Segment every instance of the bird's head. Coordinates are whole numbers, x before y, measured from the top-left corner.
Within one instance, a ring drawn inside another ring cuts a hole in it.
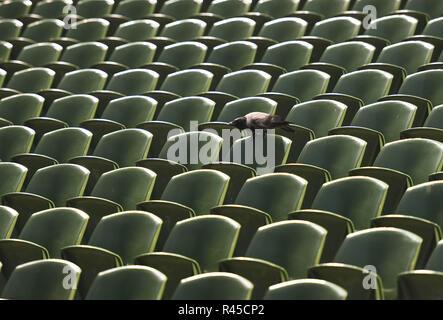
[[[243,130],[247,128],[246,119],[246,117],[239,117],[234,120],[230,122],[229,121],[229,126],[230,125],[234,126],[240,130]]]

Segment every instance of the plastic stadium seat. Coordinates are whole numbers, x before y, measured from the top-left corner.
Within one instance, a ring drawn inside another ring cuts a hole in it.
[[[275,173],[260,176],[248,179],[244,184],[234,202],[230,204],[212,208],[210,212],[214,214],[226,216],[235,220],[240,223],[242,227],[240,233],[237,246],[236,247],[235,256],[244,254],[250,242],[258,228],[274,221],[281,221],[286,219],[288,213],[299,209],[302,203],[307,184],[306,180],[291,174],[283,173]]]
[[[0,177],[3,182],[0,189],[0,195],[3,195],[7,193],[14,192],[19,192],[22,188],[25,178],[27,174],[27,168],[17,163],[9,162],[0,162]],[[0,239],[3,238],[1,235]]]
[[[156,46],[152,43],[140,41],[137,41],[126,44],[123,44],[115,48],[107,61],[101,62],[93,65],[93,67],[104,71],[111,76],[116,73],[122,71],[132,68],[138,68],[147,64],[151,63],[154,57],[156,50]],[[135,0],[128,0],[133,1]]]
[[[432,0],[423,2],[423,1],[412,0],[408,0],[403,10],[398,10],[392,14],[403,14],[408,15],[415,18],[419,20],[418,31],[420,32],[422,31],[429,19],[439,18],[443,13],[443,5],[440,1],[436,0]]]
[[[25,47],[21,50],[16,60],[12,60],[6,61],[0,64],[0,67],[7,71],[9,76],[13,74],[14,72],[33,67],[41,67],[58,60],[61,53],[63,49],[60,45],[53,43],[35,43],[37,44],[32,44]]]
[[[169,234],[177,221],[183,220],[198,215],[204,215],[209,213],[211,208],[222,204],[224,199],[229,181],[229,177],[223,173],[213,170],[193,170],[195,171],[186,172],[173,176],[162,193],[160,200],[153,200],[137,204],[137,209],[151,212],[160,217],[164,221],[157,245],[157,250],[161,250]],[[193,194],[199,194],[201,198],[195,198]]]
[[[17,94],[4,98],[0,100],[0,123],[3,125],[22,125],[27,120],[31,118],[39,116],[43,106],[44,99],[40,96],[36,94]]]
[[[109,133],[104,135],[100,140],[95,148],[93,153],[89,156],[80,155],[71,158],[69,162],[81,165],[91,171],[91,173],[86,190],[87,194],[90,192],[101,175],[106,172],[122,167],[126,167],[135,166],[136,161],[143,159],[147,156],[152,138],[152,134],[145,130],[130,128]]]
[[[0,128],[0,159],[3,161],[9,161],[13,156],[17,154],[29,152],[31,148],[35,133],[34,130],[24,126],[17,126],[13,125]]]
[[[159,35],[161,37],[165,37],[177,41],[187,41],[192,40],[201,36],[203,36],[206,27],[206,23],[200,20],[196,19],[185,19],[169,23],[163,28]]]
[[[11,208],[4,206],[0,206],[0,239],[6,239],[10,238],[17,220],[18,214],[18,212]],[[0,167],[0,171],[4,171],[1,169]]]
[[[441,84],[443,80],[443,70],[429,70],[427,71],[417,72],[408,76],[404,81],[397,94],[389,95],[381,100],[399,100],[409,102],[417,106],[418,110],[417,112],[420,116],[416,118],[415,126],[421,125],[433,107],[438,105],[443,104],[443,92],[441,89]]]
[[[375,47],[367,43],[355,41],[351,41],[328,46],[325,50],[317,63],[312,63],[301,68],[304,69],[312,69],[322,71],[328,73],[331,77],[329,84],[329,91],[333,89],[341,76],[346,73],[355,71],[362,66],[372,62],[375,50]]]
[[[55,19],[60,17],[64,15],[63,9],[69,4],[73,4],[71,0],[65,0],[55,1],[49,0],[46,0],[42,1],[38,1],[35,5],[32,11],[32,13],[40,16],[44,18],[51,18]]]
[[[252,299],[261,299],[266,292],[269,286],[274,284],[292,279],[305,278],[309,267],[318,263],[326,236],[326,230],[319,226],[310,222],[304,221],[283,221],[259,228],[252,240],[244,256],[237,256],[234,258],[220,261],[219,265],[220,271],[235,273],[251,281],[254,285],[254,289],[252,295]]]
[[[291,139],[292,141],[291,149],[286,163],[292,163],[296,161],[301,151],[307,142],[316,138],[327,136],[330,129],[341,126],[347,109],[347,106],[340,102],[329,100],[313,100],[294,105],[287,115],[285,120],[290,122],[289,126],[295,131],[292,133],[279,129],[276,132]]]
[[[368,12],[368,9],[364,9],[368,6],[374,6],[376,10],[377,17],[382,17],[390,14],[395,11],[399,9],[402,3],[402,0],[356,0],[351,9],[353,10],[343,12],[342,15],[351,16],[360,19],[364,19]]]
[[[93,118],[98,104],[98,99],[90,95],[80,94],[74,94],[54,100],[44,116],[30,118],[24,122],[26,126],[30,127],[36,131],[34,146],[44,134],[51,131],[68,127],[78,127],[82,121]]]
[[[177,223],[172,230],[163,247],[161,252],[148,253],[137,256],[134,263],[151,267],[160,271],[166,275],[168,279],[165,289],[164,295],[164,299],[169,299],[179,283],[181,279],[201,273],[217,271],[219,261],[231,257],[235,247],[240,227],[238,223],[231,219],[224,217],[213,215],[202,215],[204,216],[195,217],[184,220]]]
[[[150,213],[139,211],[126,211],[109,215],[104,217],[99,221],[90,238],[87,245],[73,245],[62,248],[62,257],[77,264],[82,269],[83,273],[79,285],[80,294],[85,297],[91,284],[98,273],[105,270],[133,263],[136,256],[153,251],[162,223],[161,219]]]
[[[431,61],[436,61],[441,54],[443,47],[443,40],[440,38],[443,38],[443,31],[442,33],[443,25],[443,17],[439,17],[429,21],[423,31],[421,35],[416,35],[408,38],[404,41],[410,40],[415,41],[422,41],[427,42],[435,46]],[[438,61],[442,61],[441,59]]]
[[[410,232],[404,230],[393,228],[374,228],[352,233],[347,236],[334,259],[334,263],[321,264],[310,268],[308,272],[309,277],[326,280],[334,283],[342,287],[348,291],[348,299],[352,300],[371,299],[395,299],[397,294],[396,290],[397,286],[397,275],[402,272],[414,269],[416,260],[422,241],[420,237]],[[376,279],[375,289],[365,289],[362,285],[370,272]],[[377,274],[374,274],[369,270],[363,267],[371,266],[375,268]]]
[[[381,181],[370,177],[346,177],[323,184],[309,209],[300,210],[289,214],[289,219],[304,220],[310,221],[319,225],[327,230],[327,235],[321,259],[321,262],[328,262],[332,261],[347,234],[355,231],[370,228],[370,219],[380,215],[382,211],[388,188],[388,185]]]
[[[367,142],[367,147],[363,161],[363,165],[371,165],[382,147],[387,143],[400,139],[401,132],[411,127],[416,116],[417,107],[409,102],[394,101],[389,101],[379,102],[364,106],[358,110],[353,120],[349,126],[338,127],[334,129],[330,130],[330,134],[345,134],[359,137]]]
[[[107,20],[100,18],[89,18],[73,23],[70,29],[66,32],[65,36],[53,41],[60,44],[65,47],[68,45],[74,44],[79,42],[92,41],[96,41],[104,38],[106,34],[110,24]]]
[[[2,273],[8,278],[17,266],[30,261],[61,257],[61,248],[70,245],[74,245],[80,243],[89,218],[85,213],[80,210],[72,208],[54,208],[34,213],[26,223],[18,238],[0,240],[0,256],[3,263]]]
[[[3,41],[0,40],[0,62],[6,62],[8,59],[9,61],[10,54],[13,46],[9,42]],[[3,80],[0,83],[2,84],[5,77],[5,72],[2,68],[2,74],[1,76]]]
[[[435,140],[443,143],[443,134],[442,136],[443,128],[443,124],[442,120],[443,112],[443,105],[440,105],[433,108],[422,127],[408,128],[401,132],[400,135],[402,139],[407,138],[425,138]]]
[[[397,227],[414,233],[423,238],[421,250],[417,262],[416,269],[424,267],[437,243],[442,238],[441,229],[443,225],[442,212],[439,205],[441,192],[443,186],[442,181],[433,181],[414,186],[407,189],[399,203],[396,209],[382,216],[372,220],[372,227]]]
[[[356,169],[350,171],[350,175],[359,175],[370,176],[386,182],[389,186],[388,194],[384,208],[383,213],[393,213],[402,195],[409,186],[427,182],[430,174],[441,170],[443,165],[443,144],[429,139],[405,139],[386,144],[381,150],[374,162],[373,167],[364,167]]]
[[[61,78],[60,74],[65,74],[65,73],[79,69],[88,68],[98,63],[104,61],[108,47],[102,43],[98,42],[82,42],[82,43],[71,45],[66,48],[60,58],[59,61],[48,64],[45,66],[55,71],[60,78]],[[85,0],[88,2],[93,0]]]
[[[278,2],[267,0],[258,1],[253,10],[249,11],[260,13],[264,15],[268,16],[272,18],[278,18],[282,17],[287,16],[295,12],[299,7],[300,0],[283,0]]]
[[[343,177],[348,176],[349,170],[360,167],[365,151],[367,143],[361,139],[349,136],[341,135],[337,135],[318,138],[308,142],[303,148],[295,164],[292,163],[275,167],[275,172],[286,172],[295,174],[307,180],[308,184],[303,205],[303,208],[309,208],[316,194],[323,183]]]
[[[278,103],[278,114],[284,117],[288,114],[292,107],[297,103],[310,101],[317,95],[325,93],[331,77],[326,73],[315,70],[298,70],[282,74],[277,80],[273,87],[266,92],[259,95],[260,96],[272,99]]]
[[[265,72],[258,70],[242,70],[226,74],[220,81],[214,90],[200,95],[210,99],[216,102],[216,105],[213,117],[217,118],[220,111],[227,102],[241,98],[243,98],[258,95],[267,91],[271,80],[271,76]]]
[[[23,0],[21,1],[4,1],[4,2],[0,4],[0,17],[7,18],[17,18],[22,16],[26,14],[30,11],[32,4],[32,2],[27,0]]]
[[[20,33],[23,26],[23,23],[18,20],[14,19],[1,19],[0,24],[0,40],[8,40],[17,37]]]
[[[161,110],[155,121],[149,121],[137,124],[137,127],[148,131],[153,134],[153,150],[151,151],[151,155],[156,156],[159,154],[165,142],[167,141],[168,135],[173,129],[178,129],[186,132],[197,129],[198,124],[210,121],[213,111],[215,103],[212,100],[202,97],[191,96],[177,99],[166,103]],[[191,127],[192,121],[194,122],[193,127]]]
[[[213,73],[214,77],[212,89],[217,85],[222,77],[228,73],[239,70],[243,67],[254,62],[255,54],[256,56],[257,47],[254,43],[245,41],[233,41],[228,43],[219,45],[213,48],[205,63],[195,65],[193,68],[205,69]]]
[[[91,119],[92,117],[85,118],[80,124],[80,126],[87,129],[93,133],[93,137],[91,143],[90,150],[94,150],[97,144],[104,135],[115,131],[130,128],[134,128],[141,123],[152,120],[156,109],[157,103],[154,99],[148,97],[136,95],[124,97],[115,99],[109,102],[102,114],[100,118]]]
[[[36,93],[42,90],[50,88],[55,75],[55,72],[50,69],[46,68],[31,68],[19,71],[13,74],[13,75],[8,82],[7,85],[0,89],[0,97],[3,98],[12,95],[20,93]]]
[[[6,71],[2,69],[0,69],[0,85],[2,85],[6,77]]]
[[[28,168],[28,173],[25,182],[26,185],[38,169],[60,163],[66,163],[69,159],[86,154],[88,150],[92,135],[89,131],[81,128],[62,128],[44,134],[38,143],[33,153],[23,153],[15,155],[11,158],[14,162],[19,163]]]
[[[365,31],[364,34],[354,38],[351,40],[363,41],[373,45],[377,48],[375,55],[376,59],[385,46],[399,42],[415,34],[418,23],[418,20],[412,17],[404,15],[390,15],[373,20]]]
[[[237,0],[213,0],[209,6],[206,12],[222,18],[230,18],[240,16],[248,12],[251,6],[251,1]]]
[[[59,164],[43,168],[36,172],[29,183],[24,192],[16,192],[8,193],[2,196],[2,204],[8,206],[17,210],[20,214],[18,218],[16,229],[20,232],[32,213],[56,207],[64,207],[67,199],[82,195],[89,175],[89,171],[83,167],[71,164]]]
[[[72,197],[66,201],[66,205],[80,209],[86,212],[90,217],[83,241],[88,241],[92,232],[101,218],[107,215],[126,210],[132,210],[136,209],[136,204],[149,199],[155,180],[156,174],[148,169],[136,167],[126,167],[107,172],[101,175],[91,192],[89,196],[83,196]]]
[[[114,11],[115,15],[116,14],[122,15],[131,19],[132,20],[141,19],[153,13],[157,1],[151,0],[148,1],[144,0],[127,0],[119,2],[117,7]]]
[[[188,18],[193,16],[199,13],[203,0],[171,0],[164,2],[160,9],[159,14],[153,14],[156,15],[164,15],[175,20],[180,20]]]
[[[14,270],[2,293],[2,297],[7,299],[22,300],[73,300],[76,292],[76,286],[80,277],[81,269],[73,263],[58,259],[48,259],[46,260],[34,261],[20,265]],[[72,280],[68,289],[63,286],[67,273],[63,270],[68,270],[68,275],[70,275]]]
[[[395,76],[391,88],[391,92],[396,93],[401,85],[404,79],[408,74],[412,74],[416,72],[419,66],[430,63],[434,46],[425,42],[417,41],[407,41],[385,47],[380,54],[376,62],[362,67],[361,69],[377,69],[389,72]]]
[[[234,274],[222,272],[213,272],[204,274],[192,276],[181,280],[171,299],[174,300],[248,300],[250,299],[253,286],[249,281],[242,277]]]
[[[111,269],[99,273],[89,289],[85,299],[88,300],[160,300],[163,293],[165,284],[167,280],[166,276],[157,270],[152,268],[141,266],[125,266]]]
[[[168,75],[179,70],[186,69],[192,66],[203,62],[206,54],[207,48],[206,46],[198,42],[186,41],[169,45],[163,48],[163,49],[156,61],[152,63],[146,64],[142,67],[158,72],[160,74],[159,85],[161,85],[164,79]]]
[[[330,282],[316,279],[301,279],[297,280],[288,281],[270,286],[263,299],[266,300],[346,300],[347,296],[346,290]]]
[[[387,72],[378,70],[359,70],[341,76],[331,93],[322,94],[314,98],[317,99],[329,99],[341,102],[348,106],[347,112],[343,123],[346,125],[351,122],[359,108],[367,104],[375,103],[379,99],[387,95],[390,91],[393,79],[393,75]]]
[[[428,261],[424,270],[415,270],[402,273],[398,276],[398,300],[441,300],[441,291],[442,285],[441,281],[442,271],[442,249],[443,241],[439,241],[431,256]]]
[[[145,41],[150,38],[154,37],[157,33],[159,29],[159,24],[153,20],[145,19],[140,19],[127,22],[120,25],[114,33],[114,37],[110,37],[109,40],[116,39],[114,40],[119,40],[119,45],[127,43],[126,41],[134,42],[135,41]]]
[[[313,13],[318,14],[322,17],[329,18],[337,15],[348,9],[351,2],[350,0],[335,0],[331,1],[317,0],[307,0],[302,9],[304,11],[308,11],[309,13]]]
[[[272,87],[279,76],[286,72],[294,71],[309,63],[313,49],[312,45],[303,41],[286,41],[288,42],[279,43],[268,47],[262,56],[259,62],[245,66],[243,69],[255,69],[265,71],[273,77],[270,87]]]
[[[110,13],[112,9],[114,4],[114,0],[82,0],[77,2],[76,7],[78,15],[85,18],[100,18]]]
[[[229,42],[241,40],[245,40],[247,38],[252,36],[254,31],[255,25],[256,23],[251,19],[243,17],[235,17],[233,18],[225,19],[214,23],[212,27],[209,31],[207,36],[199,38],[203,43],[207,44],[206,42],[210,43],[218,40],[218,42],[223,41],[223,40]],[[208,45],[209,48],[214,46]]]

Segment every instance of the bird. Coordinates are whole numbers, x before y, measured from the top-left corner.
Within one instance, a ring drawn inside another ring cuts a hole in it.
[[[265,134],[267,129],[271,129],[280,128],[286,131],[291,132],[295,131],[289,126],[290,122],[283,120],[281,116],[277,115],[273,115],[261,112],[252,112],[240,117],[239,117],[228,123],[240,130],[251,129],[254,136],[255,134],[255,130],[259,129],[263,129]]]

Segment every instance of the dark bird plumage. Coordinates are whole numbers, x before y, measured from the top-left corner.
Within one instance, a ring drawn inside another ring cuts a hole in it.
[[[267,129],[271,129],[280,128],[286,131],[291,132],[295,131],[289,126],[289,122],[284,120],[278,115],[273,115],[261,112],[253,112],[241,117],[239,117],[230,122],[229,124],[234,126],[240,130],[251,129],[254,135],[256,129],[263,129],[265,133]]]

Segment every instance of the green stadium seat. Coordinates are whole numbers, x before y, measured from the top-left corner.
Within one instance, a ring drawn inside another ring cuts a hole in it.
[[[234,202],[217,207],[212,208],[210,212],[214,214],[226,216],[235,220],[242,225],[234,256],[239,256],[244,255],[257,229],[269,223],[286,220],[288,213],[297,210],[301,207],[307,184],[306,180],[291,174],[283,173],[275,173],[260,176],[248,179],[244,184]]]
[[[431,256],[428,261],[424,270],[419,270],[407,271],[398,275],[398,300],[441,300],[441,277],[442,267],[441,263],[442,259],[442,245],[443,241],[439,241]]]
[[[39,68],[31,68],[15,72],[8,82],[6,86],[0,89],[0,98],[3,98],[12,95],[20,93],[36,93],[42,90],[50,88],[55,75],[55,72],[50,69],[38,67]]]
[[[152,120],[157,104],[155,100],[151,98],[139,95],[134,95],[115,99],[109,102],[102,114],[100,118],[90,119],[93,117],[85,118],[80,124],[80,126],[87,129],[94,134],[91,143],[90,150],[94,150],[97,144],[104,135],[115,131],[130,128],[134,128],[141,123]]]
[[[387,143],[400,139],[401,132],[411,127],[416,116],[417,108],[414,104],[394,100],[390,101],[379,102],[364,106],[358,110],[353,120],[349,126],[338,127],[330,130],[329,134],[342,134],[354,136],[365,140],[367,144],[365,155],[362,164],[363,166],[370,165],[373,163],[381,148]]]
[[[2,196],[2,204],[10,207],[20,212],[17,223],[16,229],[19,233],[31,215],[36,212],[56,207],[64,207],[67,199],[82,195],[89,175],[89,171],[81,166],[70,164],[59,164],[46,167],[41,169],[36,172],[27,186],[24,192],[16,192],[8,193]]]
[[[291,212],[288,217],[290,219],[310,221],[319,225],[327,230],[327,235],[320,262],[331,262],[335,256],[340,246],[348,234],[357,230],[361,230],[369,228],[371,219],[380,215],[382,210],[387,193],[388,185],[381,181],[370,177],[346,177],[323,184],[309,209],[307,209]]]
[[[6,77],[7,72],[5,70],[1,69],[0,70],[0,86],[2,85]],[[1,47],[0,49],[1,51]]]
[[[3,263],[2,272],[7,279],[18,265],[32,261],[53,258],[57,259],[61,258],[61,249],[66,246],[78,244],[81,240],[89,218],[85,213],[78,209],[66,208],[54,208],[34,213],[28,220],[17,238],[0,240],[0,258]]]
[[[26,46],[22,49],[17,57],[17,60],[13,60],[5,61],[0,64],[0,67],[7,71],[9,76],[13,74],[14,72],[33,67],[42,67],[50,63],[57,61],[63,49],[60,45],[53,43],[37,43]]]
[[[2,297],[7,299],[22,300],[73,300],[76,292],[76,286],[80,277],[81,269],[73,263],[58,259],[46,259],[22,264],[15,269],[7,283],[2,293]],[[63,284],[67,282],[63,279],[68,275],[72,281],[67,288]]]
[[[195,68],[202,69],[210,71],[214,76],[213,83],[211,89],[212,91],[214,89],[224,75],[233,71],[239,71],[243,67],[254,62],[255,54],[256,56],[257,47],[254,43],[245,41],[233,41],[228,43],[219,45],[213,48],[205,63],[198,64],[192,67]]]
[[[278,103],[278,114],[284,117],[288,114],[292,107],[298,103],[310,101],[317,95],[325,93],[331,77],[326,73],[315,70],[298,70],[282,74],[277,80],[273,87],[265,93],[260,94],[260,96],[272,99]]]
[[[136,256],[153,251],[162,223],[161,219],[150,213],[139,211],[126,211],[108,215],[104,217],[99,221],[86,245],[72,245],[62,248],[61,253],[63,258],[73,262],[81,268],[83,272],[79,285],[79,291],[82,297],[85,297],[94,279],[99,272],[133,263]]]
[[[266,300],[346,300],[348,292],[339,286],[327,281],[315,279],[300,279],[298,280],[292,280],[270,286],[263,299]]]
[[[375,50],[375,47],[367,43],[355,41],[351,41],[328,46],[323,53],[318,62],[306,65],[301,69],[312,69],[322,71],[328,73],[331,77],[328,91],[332,90],[341,76],[346,73],[355,71],[362,66],[372,62]]]
[[[17,163],[9,162],[0,162],[0,176],[3,182],[0,189],[0,196],[1,196],[7,193],[14,192],[19,192],[22,188],[25,178],[27,174],[27,168]],[[15,210],[11,209],[13,211],[7,210],[3,210],[10,213]],[[4,225],[0,224],[3,229]],[[0,239],[5,237],[1,236],[0,235]]]
[[[18,126],[14,125],[0,128],[0,159],[3,161],[10,161],[13,156],[21,153],[25,153],[30,151],[33,141],[35,133],[34,130],[24,126]]]
[[[222,20],[215,23],[213,25],[206,36],[195,39],[207,45],[210,49],[222,43],[243,40],[245,40],[253,35],[254,29],[256,24],[254,20],[248,18],[242,17],[235,17]]]
[[[43,0],[45,1],[40,1],[36,2],[34,7],[33,8],[32,13],[40,16],[44,18],[50,18],[54,19],[59,18],[65,14],[67,13],[62,10],[69,4],[73,4],[71,0],[63,0],[57,1],[47,0]]]
[[[32,128],[36,133],[34,141],[34,146],[44,134],[51,131],[68,127],[78,127],[82,121],[93,118],[98,104],[98,99],[90,95],[80,94],[74,94],[54,100],[44,116],[30,118],[24,122],[26,126]]]
[[[61,163],[66,163],[69,159],[87,154],[92,135],[89,131],[81,128],[62,128],[44,134],[38,143],[33,153],[23,153],[15,155],[10,159],[17,163],[19,163],[28,168],[28,173],[25,182],[26,185],[37,170],[41,168]]]
[[[229,181],[229,177],[223,173],[213,170],[193,170],[193,171],[177,174],[171,177],[162,194],[160,200],[153,200],[137,204],[137,209],[151,212],[160,217],[164,221],[157,245],[157,251],[162,249],[168,236],[176,222],[198,215],[204,215],[209,213],[211,208],[222,204],[224,199]],[[200,198],[195,198],[194,194],[199,194]],[[163,174],[159,172],[160,177]]]
[[[267,91],[271,80],[271,76],[265,72],[258,70],[241,70],[225,74],[216,87],[215,91],[211,91],[201,94],[199,94],[216,102],[215,112],[212,117],[217,118],[219,114],[218,113],[226,103],[239,98],[243,98],[258,95]]]
[[[126,44],[123,44],[115,48],[107,61],[101,62],[93,65],[93,67],[104,71],[110,76],[118,72],[126,70],[132,68],[138,68],[143,66],[152,62],[154,55],[156,51],[156,46],[152,43],[140,41],[137,41]],[[140,1],[138,0],[128,0],[131,1]]]
[[[412,103],[417,106],[420,117],[416,118],[415,126],[421,125],[432,109],[435,106],[443,104],[443,92],[440,85],[443,80],[443,70],[429,70],[427,71],[417,72],[406,77],[397,94],[392,94],[379,100],[399,100]]]
[[[313,100],[294,105],[287,115],[285,120],[290,122],[289,126],[295,131],[290,133],[280,129],[275,130],[277,133],[291,139],[292,141],[291,149],[286,163],[295,163],[301,151],[308,141],[328,135],[328,131],[333,128],[341,126],[347,109],[347,106],[340,102],[329,100]]]
[[[8,42],[0,40],[0,62],[2,63],[8,61],[10,56],[11,51],[13,46]],[[0,83],[2,85],[6,74],[5,73],[5,72],[2,68],[2,76],[1,74],[2,79]],[[1,28],[1,24],[0,22],[0,26]]]
[[[389,94],[394,76],[387,72],[379,70],[359,70],[341,76],[331,93],[322,94],[315,97],[315,99],[329,99],[341,102],[348,106],[347,112],[343,122],[346,126],[351,122],[359,108],[365,105],[377,102],[381,98]]]
[[[274,2],[276,1],[263,0],[258,1],[253,10],[250,11],[259,13],[266,16],[273,18],[279,18],[287,16],[295,12],[299,7],[299,0],[283,0],[278,3]]]
[[[248,12],[251,6],[251,1],[235,0],[213,0],[210,4],[206,12],[221,18],[231,18],[235,17],[240,16]]]
[[[0,122],[4,125],[23,125],[25,121],[31,118],[39,116],[41,112],[43,105],[44,99],[40,96],[36,94],[17,94],[4,98],[0,100]]]
[[[23,23],[16,19],[1,19],[0,24],[0,40],[8,40],[19,36],[20,33],[23,26]]]
[[[192,276],[181,280],[171,299],[174,300],[250,300],[253,285],[249,281],[242,277],[234,274],[222,272],[212,272],[204,274]]]
[[[169,0],[164,2],[159,11],[160,12],[152,16],[165,16],[174,20],[180,20],[184,19],[189,18],[199,13],[203,0]]]
[[[17,18],[22,16],[26,14],[30,11],[32,4],[32,2],[27,0],[23,0],[19,1],[5,1],[0,4],[0,17],[5,18]]]
[[[402,0],[358,0],[354,2],[351,11],[346,11],[342,13],[342,15],[351,16],[362,20],[367,14],[369,10],[364,8],[368,7],[366,6],[371,6],[375,7],[376,11],[377,17],[382,17],[386,16],[399,9],[402,3]]]
[[[259,228],[252,239],[244,256],[237,256],[233,258],[220,261],[219,264],[220,271],[234,273],[246,278],[254,284],[254,289],[252,295],[252,299],[262,299],[268,288],[271,285],[291,279],[305,278],[309,267],[318,263],[322,250],[326,235],[326,230],[319,226],[310,222],[304,221],[283,221]]]
[[[185,19],[166,24],[158,36],[171,39],[177,41],[189,41],[204,35],[206,23],[200,20],[196,19]]]
[[[312,13],[318,14],[323,18],[329,18],[337,15],[345,11],[349,8],[351,1],[347,0],[335,0],[331,1],[317,0],[307,0],[303,7],[303,11],[308,11],[307,14]]]
[[[110,14],[112,10],[114,4],[114,0],[79,0],[76,5],[77,15],[78,15],[84,18],[101,18],[108,14]]]
[[[414,269],[416,260],[422,241],[420,237],[410,232],[395,228],[373,228],[352,233],[347,236],[334,259],[333,263],[322,264],[309,268],[308,277],[330,281],[342,287],[348,291],[348,299],[352,300],[395,299],[397,295],[397,274]],[[375,278],[374,288],[365,289],[362,283],[368,283],[365,279],[368,275]],[[369,266],[375,269],[365,268]]]
[[[404,129],[400,134],[402,139],[409,138],[425,138],[435,140],[443,143],[443,124],[442,120],[443,112],[443,105],[441,105],[433,108],[422,127],[408,128]]]
[[[70,158],[69,162],[80,165],[88,169],[91,173],[86,189],[86,193],[91,192],[101,175],[109,171],[119,168],[135,166],[137,161],[146,157],[148,153],[152,138],[152,134],[144,130],[133,128],[120,130],[106,134],[102,137],[95,148],[93,153],[89,156],[79,155]]]
[[[60,38],[53,41],[65,47],[69,45],[81,42],[90,41],[97,41],[104,38],[106,34],[110,24],[107,20],[100,18],[89,18],[73,23],[71,27],[64,36]]]
[[[434,50],[433,55],[431,61],[437,61],[439,56],[441,54],[443,47],[443,40],[440,38],[443,38],[443,34],[442,30],[443,24],[443,18],[439,17],[431,20],[427,23],[421,35],[417,35],[409,37],[405,41],[411,40],[412,41],[421,41],[429,43],[434,45]],[[441,59],[438,61],[442,61]]]
[[[4,206],[0,206],[0,239],[6,239],[10,238],[16,223],[18,215],[17,211],[11,208]],[[2,171],[2,169],[0,166],[0,171]],[[15,165],[18,166],[20,165]],[[23,170],[25,169],[24,167]],[[0,270],[1,272],[1,267]]]
[[[423,238],[421,250],[416,263],[416,269],[424,268],[432,252],[439,241],[442,237],[441,229],[443,225],[442,212],[439,204],[442,187],[442,181],[435,181],[431,182],[427,182],[408,188],[401,199],[396,209],[387,214],[372,220],[372,227],[397,227],[414,233]]]
[[[196,274],[217,271],[219,261],[231,257],[235,247],[240,227],[238,223],[233,220],[226,217],[211,215],[204,215],[191,218],[178,222],[174,226],[161,251],[139,255],[135,260],[136,264],[144,265],[155,268],[166,275],[168,279],[165,289],[164,295],[164,299],[170,299],[176,287],[182,279]]]
[[[162,296],[167,279],[165,275],[153,268],[141,266],[123,266],[100,272],[92,284],[84,300],[160,300]]]
[[[373,167],[364,167],[356,169],[350,171],[349,175],[361,175],[373,177],[383,181],[389,185],[388,193],[383,211],[384,214],[394,212],[401,197],[408,187],[428,181],[428,177],[430,174],[441,170],[443,165],[443,144],[433,140],[416,138],[418,139],[408,139],[396,141],[386,144],[381,150],[374,162]]]
[[[119,2],[117,7],[114,12],[115,13],[129,18],[132,20],[142,19],[153,13],[157,1],[149,0],[151,1],[141,0],[127,0]]]
[[[309,141],[303,148],[297,160],[297,163],[293,163],[277,166],[274,172],[286,172],[295,174],[307,180],[308,184],[302,208],[309,208],[315,196],[322,185],[326,182],[347,176],[350,169],[359,168],[365,152],[366,144],[365,140],[349,136],[339,135],[328,136]]]
[[[419,21],[419,25],[417,26],[418,32],[422,31],[426,25],[429,19],[440,18],[443,12],[443,5],[440,1],[434,0],[426,1],[426,2],[414,0],[409,0],[406,4],[403,10],[399,10],[394,12],[393,14],[404,14],[415,18]]]
[[[136,209],[136,204],[149,199],[155,180],[156,174],[148,169],[136,167],[126,167],[106,172],[101,175],[91,192],[89,196],[84,196],[70,197],[66,202],[66,206],[77,208],[86,212],[90,218],[83,240],[84,243],[89,240],[92,232],[102,217],[111,214],[122,211]]]
[[[156,35],[159,29],[160,25],[156,22],[152,20],[146,19],[139,19],[127,22],[126,22],[119,25],[113,36],[104,39],[101,41],[109,46],[109,43],[115,43],[115,46],[126,44],[129,42],[142,41],[146,41]]]

